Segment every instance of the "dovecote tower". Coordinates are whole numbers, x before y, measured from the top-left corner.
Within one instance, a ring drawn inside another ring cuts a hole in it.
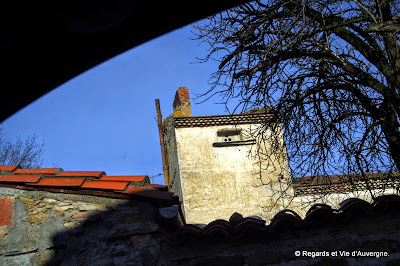
[[[164,129],[169,171],[171,191],[176,193],[182,201],[182,205],[187,223],[208,223],[217,219],[228,219],[233,213],[238,212],[245,216],[260,215],[265,212],[265,208],[276,206],[279,199],[273,195],[271,188],[276,183],[277,188],[282,187],[282,182],[290,179],[284,153],[280,156],[267,154],[268,160],[262,159],[270,148],[267,142],[257,146],[257,138],[263,138],[267,135],[282,137],[280,127],[273,127],[275,132],[262,127],[271,120],[272,116],[267,113],[227,115],[192,116],[188,88],[180,87],[176,92],[173,104],[174,109],[173,114],[164,120]],[[264,134],[257,134],[264,130]]]
[[[371,191],[376,195],[397,194],[398,181],[392,183],[386,182],[382,190],[382,179],[399,177],[399,173],[372,173],[366,176],[356,175],[343,175],[290,178],[281,125],[273,121],[273,115],[264,108],[255,112],[231,115],[192,116],[189,93],[187,87],[180,87],[176,92],[173,104],[174,113],[164,120],[164,134],[169,168],[170,188],[182,201],[183,209],[187,223],[208,223],[218,219],[228,220],[235,211],[245,216],[257,215],[269,220],[281,209],[292,209],[304,218],[306,207],[316,203],[322,203],[339,208],[339,203],[348,198],[355,197],[372,202]],[[368,178],[368,187],[362,178]]]

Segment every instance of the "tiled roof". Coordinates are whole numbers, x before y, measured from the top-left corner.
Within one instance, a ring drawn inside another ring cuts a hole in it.
[[[312,206],[308,211],[305,218],[301,219],[297,213],[291,210],[283,210],[276,214],[269,225],[265,225],[266,222],[259,217],[249,217],[243,218],[240,214],[234,213],[229,221],[221,220],[217,220],[205,225],[187,224],[181,227],[173,234],[164,239],[172,245],[180,244],[186,241],[215,241],[216,239],[223,240],[238,240],[250,237],[256,238],[262,241],[268,241],[278,238],[282,235],[288,234],[297,234],[301,230],[312,230],[317,226],[331,226],[348,223],[350,221],[359,217],[374,216],[383,215],[392,211],[396,213],[400,212],[400,196],[396,195],[381,196],[376,198],[372,204],[360,199],[353,198],[343,201],[340,205],[340,209],[334,209],[327,205],[323,204],[317,204]]]
[[[6,187],[29,190],[37,190],[62,193],[78,194],[99,196],[115,198],[122,198],[129,199],[133,197],[146,198],[164,202],[164,205],[179,204],[178,198],[163,185],[151,184],[148,176],[144,175],[136,176],[107,176],[104,171],[64,171],[60,168],[51,168],[23,169],[19,166],[8,166],[0,165],[0,187]]]
[[[294,178],[292,183],[294,190],[296,196],[301,196],[321,194],[340,193],[373,189],[379,189],[398,188],[400,184],[400,173],[365,173],[363,178],[362,174],[342,175],[316,176],[310,176]],[[367,180],[367,185],[365,181],[365,180]]]
[[[192,127],[200,127],[213,126],[228,125],[251,124],[262,124],[272,119],[274,115],[270,114],[263,113],[259,114],[241,114],[223,115],[201,116],[179,117],[174,118],[174,124],[175,128]]]

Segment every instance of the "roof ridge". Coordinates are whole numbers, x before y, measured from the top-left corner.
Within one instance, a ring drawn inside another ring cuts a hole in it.
[[[228,125],[251,124],[263,124],[267,121],[271,121],[274,117],[272,113],[257,113],[253,114],[235,114],[221,115],[199,116],[177,117],[174,118],[173,123],[175,128],[188,127],[202,127],[211,126]]]
[[[179,120],[192,119],[201,118],[205,118],[226,117],[244,116],[263,116],[268,115],[272,116],[274,114],[270,113],[252,113],[246,114],[240,113],[242,114],[232,114],[214,115],[194,116],[180,117],[175,117],[173,118]]]
[[[166,201],[167,205],[175,204],[179,204],[179,200],[175,199],[173,193],[168,191],[168,187],[161,185],[151,184],[148,175],[129,175],[107,176],[104,171],[64,171],[60,168],[27,168],[21,170],[19,166],[8,166],[0,165],[0,187],[7,187],[19,189],[43,191],[62,193],[83,194],[130,199],[138,197]],[[133,188],[140,188],[140,193]]]
[[[362,173],[338,175],[328,175],[297,177],[292,179],[292,185],[296,196],[307,195],[347,192],[363,190],[367,189],[365,182],[367,180],[370,182],[369,187],[373,189],[378,189],[382,187],[382,180],[390,180],[384,184],[387,187],[392,187],[394,188],[400,185],[400,173],[396,172],[379,172],[377,173],[366,173],[366,180],[363,178]]]

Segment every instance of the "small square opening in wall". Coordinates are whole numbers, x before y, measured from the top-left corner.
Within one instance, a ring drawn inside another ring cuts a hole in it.
[[[236,146],[247,145],[251,145],[255,144],[255,139],[249,139],[243,140],[242,135],[242,129],[240,128],[227,128],[225,129],[221,129],[217,131],[217,142],[213,143],[213,147],[225,147]]]
[[[225,142],[240,141],[241,139],[241,129],[239,128],[229,128],[227,129],[221,129],[217,131],[218,142]]]

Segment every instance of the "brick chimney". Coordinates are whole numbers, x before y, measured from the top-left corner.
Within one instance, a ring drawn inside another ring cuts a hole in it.
[[[185,87],[179,87],[177,91],[176,92],[174,102],[173,101],[174,115],[176,117],[187,117],[192,116],[190,102],[189,93],[187,88]]]

